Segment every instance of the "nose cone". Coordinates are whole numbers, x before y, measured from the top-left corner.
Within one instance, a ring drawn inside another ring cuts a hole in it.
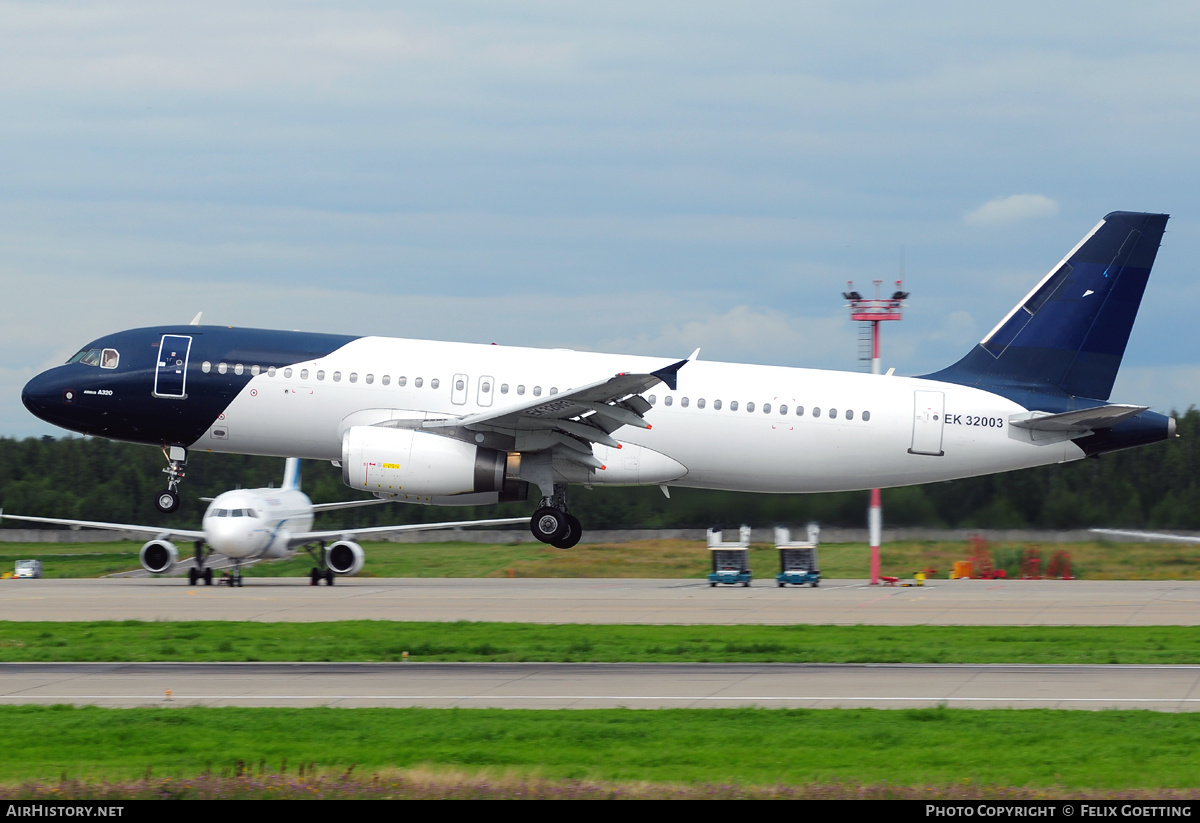
[[[22,392],[22,402],[31,413],[45,421],[61,425],[64,411],[76,402],[76,390],[65,384],[58,369],[52,369],[36,376],[27,383]]]

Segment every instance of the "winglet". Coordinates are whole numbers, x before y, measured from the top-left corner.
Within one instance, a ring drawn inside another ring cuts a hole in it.
[[[677,374],[679,369],[691,361],[691,357],[677,362],[658,370],[651,372],[652,376],[656,377],[664,383],[670,390],[675,391],[677,388]]]

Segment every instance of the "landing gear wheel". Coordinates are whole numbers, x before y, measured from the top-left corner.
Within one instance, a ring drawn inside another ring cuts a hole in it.
[[[310,586],[317,586],[321,579],[321,573],[319,569],[315,567],[313,567],[310,572]]]
[[[568,513],[566,517],[568,528],[566,532],[559,540],[552,542],[553,547],[564,550],[569,549],[578,543],[582,535],[582,529],[580,521],[575,517]]]
[[[558,509],[547,506],[536,509],[530,523],[531,532],[539,541],[553,545],[564,538],[569,530],[569,526],[566,513]]]
[[[195,586],[200,578],[200,572],[194,567],[189,569],[188,574],[189,586]]]
[[[335,576],[332,570],[327,569],[324,574],[324,578],[326,582],[327,586],[333,586],[334,582]]]
[[[212,585],[213,577],[212,569],[207,567],[204,571],[203,576],[204,583],[207,587]]]
[[[158,510],[163,513],[171,513],[177,510],[180,505],[180,499],[178,494],[172,489],[167,489],[159,493],[155,500],[155,505]]]

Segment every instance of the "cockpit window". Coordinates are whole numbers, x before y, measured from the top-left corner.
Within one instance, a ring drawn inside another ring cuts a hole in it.
[[[100,362],[101,349],[83,349],[67,361],[68,364],[78,363],[83,365],[98,366]]]
[[[80,364],[90,366],[97,366],[107,369],[116,369],[119,362],[119,352],[115,349],[107,348],[103,349],[95,348],[88,348],[79,351],[66,362],[70,364]]]

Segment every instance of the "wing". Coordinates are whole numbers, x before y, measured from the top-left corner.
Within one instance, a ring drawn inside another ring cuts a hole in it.
[[[352,537],[414,531],[523,524],[527,525],[530,521],[528,517],[482,520],[416,524],[307,532],[291,535],[289,539],[289,547],[294,547],[321,540],[347,539]]]
[[[1200,543],[1200,536],[1192,536],[1125,530],[1093,528],[1089,530],[1097,534],[1140,538],[1149,541],[1160,541],[1164,540],[1194,543]]]
[[[159,526],[148,526],[68,519],[34,517],[5,514],[0,509],[0,519],[6,519],[60,525],[139,533],[162,539],[203,540],[205,536],[203,531],[172,529]]]
[[[619,443],[611,434],[626,425],[647,429],[651,428],[642,415],[652,407],[640,394],[661,382],[675,390],[678,370],[696,357],[698,350],[690,358],[674,362],[650,373],[623,373],[544,398],[536,398],[459,418],[423,421],[422,430],[452,435],[457,431],[499,433],[513,438],[515,450],[526,453],[545,451],[592,469],[602,468],[602,463],[592,455],[592,443],[598,443],[618,449]],[[398,421],[379,425],[405,425]]]

